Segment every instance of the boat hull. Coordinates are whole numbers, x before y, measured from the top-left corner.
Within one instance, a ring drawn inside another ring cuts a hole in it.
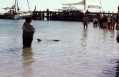
[[[15,20],[19,19],[23,19],[23,17],[18,15],[0,15],[0,19],[11,19]]]

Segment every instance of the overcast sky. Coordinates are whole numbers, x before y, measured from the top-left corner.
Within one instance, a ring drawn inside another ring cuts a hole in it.
[[[64,6],[61,4],[66,3],[73,3],[81,1],[82,0],[29,0],[29,2],[31,10],[33,10],[36,4],[37,8],[37,10],[44,10],[48,8],[52,10],[60,8],[61,8]],[[119,3],[119,1],[117,0],[101,0],[102,6],[103,7],[103,11],[112,11],[110,12],[115,11],[116,12],[117,11],[117,7]],[[14,0],[0,0],[0,11],[3,11],[2,8],[12,6],[14,4]],[[27,1],[28,0],[17,0],[19,1],[19,5],[22,11],[23,10],[28,10]],[[87,0],[87,4],[95,4],[100,5],[100,1],[99,3],[100,0]],[[83,7],[79,5],[75,5],[77,6],[73,6],[79,8],[80,9],[84,8]]]

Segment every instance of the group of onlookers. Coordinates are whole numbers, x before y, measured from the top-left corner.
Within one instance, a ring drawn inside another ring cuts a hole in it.
[[[115,14],[111,14],[113,15],[97,15],[93,18],[92,23],[93,21],[93,25],[94,27],[98,27],[102,29],[115,30],[116,28],[117,32],[117,38],[116,39],[119,44],[119,17]],[[90,21],[90,18],[85,14],[83,18],[84,29],[87,29],[89,21]]]
[[[97,24],[100,28],[104,29],[102,28],[107,29],[112,29],[112,30],[116,29],[117,25],[117,19],[118,21],[117,16],[118,15],[107,15],[109,16],[103,15],[98,16],[100,17],[96,16],[93,20],[94,26],[96,25],[97,27]],[[96,23],[96,24],[95,25],[95,23]]]
[[[118,27],[117,23],[118,19],[116,14],[112,14],[114,15],[98,15],[94,16],[92,20],[94,27],[98,27],[97,26],[100,28],[105,29],[114,29],[112,30],[117,29],[118,29]],[[87,28],[88,24],[88,23],[90,20],[90,18],[85,14],[83,18],[84,29],[85,28]]]

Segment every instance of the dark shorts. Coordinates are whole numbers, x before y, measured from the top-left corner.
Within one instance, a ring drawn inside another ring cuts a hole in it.
[[[30,47],[31,47],[31,44],[33,39],[33,35],[34,33],[33,32],[29,32],[23,31],[23,48]]]
[[[93,24],[98,24],[98,22],[94,22]]]

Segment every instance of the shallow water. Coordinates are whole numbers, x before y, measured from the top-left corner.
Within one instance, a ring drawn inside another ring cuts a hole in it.
[[[10,20],[0,20],[0,77],[115,77],[116,69],[115,71],[116,64],[117,66],[116,62],[119,58],[119,44],[117,44],[115,40],[116,36],[116,31],[103,30],[98,28],[93,28],[92,23],[90,23],[88,29],[84,31],[82,23],[78,22],[73,22],[53,21],[33,21],[32,23],[34,26],[36,30],[34,37],[34,39],[32,45],[32,49],[22,49],[22,25],[24,21],[25,20],[14,20],[16,21]],[[43,41],[37,42],[37,38],[39,38]],[[61,40],[57,42],[52,41],[53,40]]]

